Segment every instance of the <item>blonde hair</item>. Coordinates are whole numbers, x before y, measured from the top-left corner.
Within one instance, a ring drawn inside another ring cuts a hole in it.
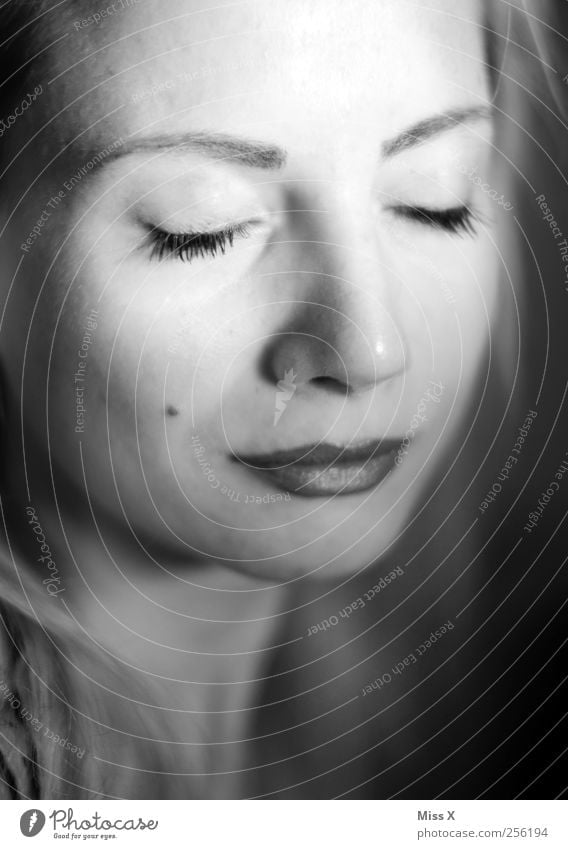
[[[128,683],[129,700],[123,698],[125,672],[116,662],[97,653],[79,630],[28,574],[28,569],[9,564],[3,554],[0,558],[2,597],[0,604],[0,765],[0,774],[16,798],[175,798],[178,792],[169,777],[175,766],[173,760],[165,755],[162,747],[150,741],[165,730],[143,716],[136,699],[147,699],[149,694],[133,680]],[[125,767],[115,766],[119,746]]]

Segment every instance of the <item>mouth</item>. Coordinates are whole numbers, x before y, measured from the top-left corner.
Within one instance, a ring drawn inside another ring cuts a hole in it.
[[[258,454],[231,458],[247,467],[253,473],[283,490],[307,497],[316,497],[348,494],[368,490],[378,485],[394,468],[397,453],[402,441],[384,439],[362,442],[350,447],[323,443],[307,445],[289,450],[281,450],[266,454]]]

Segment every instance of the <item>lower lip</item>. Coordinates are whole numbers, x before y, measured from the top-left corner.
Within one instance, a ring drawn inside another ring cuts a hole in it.
[[[270,481],[282,490],[292,492],[299,496],[314,497],[349,494],[368,490],[378,485],[395,467],[396,449],[388,453],[375,456],[359,463],[328,465],[316,465],[292,464],[278,469],[250,469],[256,474]]]

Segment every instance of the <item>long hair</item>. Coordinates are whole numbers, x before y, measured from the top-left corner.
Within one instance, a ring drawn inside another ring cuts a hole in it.
[[[46,592],[13,541],[9,521],[12,493],[6,491],[4,458],[10,451],[3,422],[10,413],[0,405],[0,797],[39,799],[126,798],[187,798],[196,794],[196,787],[188,790],[187,781],[173,776],[176,764],[166,713],[159,710],[159,693],[93,644],[83,631]],[[45,47],[49,46],[50,14],[57,16],[65,11],[60,3],[9,0],[0,6],[0,47],[3,58],[3,77],[0,81],[0,98],[5,116],[21,99],[30,78],[45,61]],[[4,139],[0,170],[4,184],[10,175],[7,164],[14,154]]]
[[[39,589],[26,570],[13,563],[2,553],[0,562],[2,599],[0,603],[0,775],[6,787],[0,794],[0,798],[8,791],[11,798],[41,799],[124,798],[175,798],[188,792],[171,778],[176,762],[164,752],[165,723],[150,719],[141,706],[152,694],[147,686],[143,688],[133,677],[127,679],[125,699],[125,672],[116,662],[102,655],[58,607],[46,601],[44,591]]]

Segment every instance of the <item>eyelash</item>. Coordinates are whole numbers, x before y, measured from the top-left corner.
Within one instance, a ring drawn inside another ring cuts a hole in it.
[[[165,258],[179,259],[184,262],[189,262],[198,257],[202,258],[208,255],[214,257],[219,253],[225,254],[228,246],[232,248],[235,237],[247,237],[250,229],[244,224],[237,224],[222,230],[210,232],[180,234],[172,233],[156,228],[151,232],[152,247],[151,258],[160,261]]]
[[[189,262],[198,257],[202,258],[208,255],[214,258],[218,253],[225,254],[228,245],[232,249],[235,236],[246,238],[249,234],[249,229],[246,224],[237,224],[222,230],[210,232],[180,234],[168,232],[156,227],[151,233],[152,245],[151,258],[160,261],[166,258],[178,259],[184,262]],[[458,235],[464,234],[472,236],[476,234],[474,223],[476,217],[471,209],[465,206],[441,210],[433,210],[420,207],[398,206],[392,209],[401,217]]]
[[[478,218],[470,207],[464,206],[441,210],[434,210],[420,207],[398,206],[393,210],[402,217],[435,228],[445,230],[453,234],[474,236],[477,232],[474,223]]]

